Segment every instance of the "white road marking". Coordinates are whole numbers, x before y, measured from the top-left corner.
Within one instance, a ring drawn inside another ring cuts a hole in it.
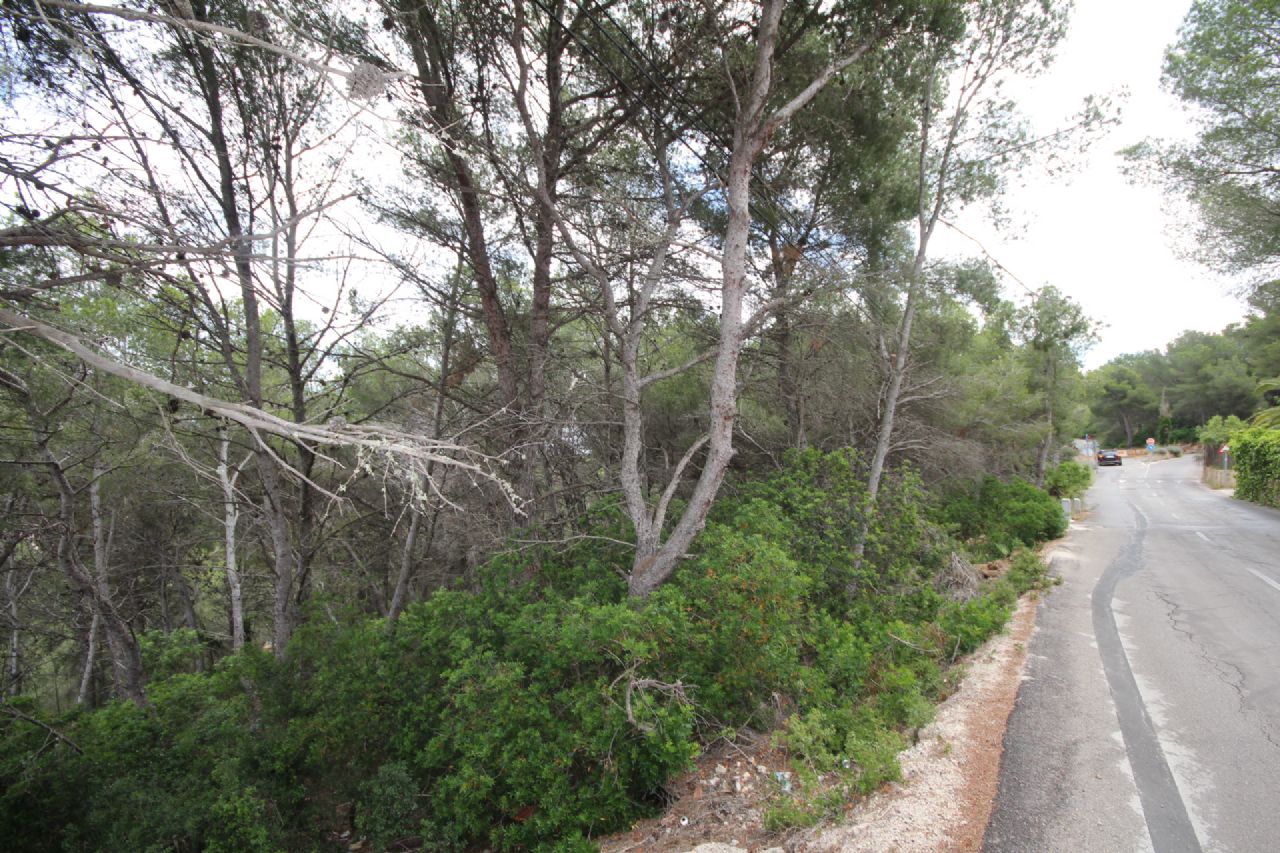
[[[1248,569],[1249,572],[1278,591],[1280,591],[1280,584],[1263,574],[1252,569]]]
[[[1204,533],[1200,531],[1196,531],[1196,535],[1205,541],[1211,543],[1211,541]]]

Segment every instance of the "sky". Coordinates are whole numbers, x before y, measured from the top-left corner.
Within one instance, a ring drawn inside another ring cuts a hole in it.
[[[1010,229],[997,229],[975,210],[957,216],[957,225],[1031,290],[1050,283],[1080,303],[1088,315],[1102,323],[1098,342],[1084,355],[1085,367],[1094,368],[1122,353],[1162,348],[1186,329],[1215,332],[1243,317],[1248,307],[1230,293],[1233,282],[1179,255],[1178,245],[1186,242],[1191,211],[1177,199],[1165,199],[1158,187],[1134,184],[1122,174],[1119,150],[1147,138],[1176,138],[1188,134],[1192,122],[1178,99],[1160,89],[1163,52],[1174,41],[1191,0],[1076,0],[1069,30],[1050,71],[1028,84],[1021,102],[1023,110],[1042,130],[1058,126],[1089,94],[1114,95],[1125,89],[1120,123],[1091,147],[1071,175],[1054,179],[1033,173],[1005,199],[1012,220]],[[973,254],[973,243],[953,232],[938,234],[938,254]],[[1010,299],[1026,293],[1015,282],[1006,289]]]

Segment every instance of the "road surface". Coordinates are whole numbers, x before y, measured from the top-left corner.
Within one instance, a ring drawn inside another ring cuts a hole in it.
[[[1238,501],[1200,485],[1199,459],[1186,458],[1151,463],[1127,459],[1124,466],[1099,469],[1087,498],[1088,514],[1076,523],[1050,563],[1063,582],[1041,603],[1024,681],[1005,737],[999,791],[983,847],[987,852],[1094,851],[1280,851],[1280,512]]]

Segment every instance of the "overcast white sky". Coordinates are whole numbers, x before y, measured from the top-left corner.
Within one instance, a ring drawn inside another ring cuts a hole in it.
[[[1051,181],[1034,175],[1008,199],[1013,227],[1002,233],[976,215],[960,217],[961,226],[1031,289],[1051,283],[1081,303],[1088,314],[1104,323],[1099,342],[1086,354],[1085,365],[1091,369],[1122,353],[1162,348],[1184,330],[1218,331],[1245,315],[1246,305],[1228,293],[1232,282],[1178,255],[1176,247],[1186,236],[1187,209],[1152,186],[1134,186],[1123,176],[1117,151],[1147,137],[1173,137],[1188,132],[1189,119],[1178,100],[1159,88],[1164,49],[1174,40],[1191,0],[1076,0],[1068,36],[1051,71],[1031,84],[1023,108],[1043,129],[1054,127],[1089,95],[1128,90],[1119,125],[1093,147],[1074,175]],[[971,252],[973,247],[957,235],[938,233],[940,253]],[[1015,285],[1006,292],[1013,298],[1026,294]]]

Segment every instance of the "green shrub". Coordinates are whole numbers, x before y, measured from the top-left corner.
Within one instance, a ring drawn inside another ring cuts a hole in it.
[[[416,782],[404,762],[389,762],[379,767],[372,778],[362,785],[362,796],[357,806],[355,823],[358,831],[369,840],[376,850],[383,850],[397,839],[414,835],[418,827],[413,818],[416,812],[419,793]]]
[[[1198,431],[1198,439],[1202,444],[1212,447],[1218,447],[1225,443],[1229,443],[1235,434],[1246,429],[1248,425],[1237,416],[1231,415],[1224,417],[1220,415],[1213,415]]]
[[[784,543],[788,555],[811,581],[810,602],[841,618],[857,620],[858,598],[865,596],[876,608],[915,607],[920,603],[913,597],[925,586],[920,581],[941,566],[950,549],[931,521],[931,503],[918,478],[907,469],[889,473],[884,479],[872,513],[865,463],[855,451],[846,449],[827,453],[810,449],[786,453],[783,470],[765,479],[738,485],[736,499],[722,500],[715,510],[715,519],[727,519],[739,506],[754,501],[759,508],[757,517],[773,516],[779,525],[777,542]]]
[[[1280,429],[1254,427],[1234,434],[1230,441],[1231,452],[1234,458],[1236,481],[1235,495],[1243,499],[1269,506],[1280,507]]]
[[[138,639],[144,670],[152,680],[167,678],[180,673],[193,671],[193,662],[202,655],[203,649],[198,633],[190,628],[179,628],[167,633],[159,630],[146,630],[139,632]]]
[[[905,666],[894,666],[883,671],[878,675],[874,700],[874,708],[884,722],[893,728],[916,729],[928,723],[933,713],[933,706],[924,693],[924,687],[913,668]]]
[[[966,541],[978,559],[991,559],[1008,556],[1021,546],[1029,546],[1059,537],[1066,531],[1067,522],[1057,499],[1021,478],[1015,478],[1007,483],[988,475],[975,491],[953,495],[942,507],[941,518],[955,528],[960,538]]]
[[[1015,594],[1019,595],[1032,589],[1044,589],[1048,584],[1047,566],[1035,552],[1028,550],[1023,550],[1015,554],[1008,571],[1004,579],[1011,585]]]
[[[1067,460],[1054,467],[1047,473],[1045,487],[1049,494],[1058,498],[1070,498],[1082,496],[1092,483],[1092,470],[1088,466],[1073,460]]]

